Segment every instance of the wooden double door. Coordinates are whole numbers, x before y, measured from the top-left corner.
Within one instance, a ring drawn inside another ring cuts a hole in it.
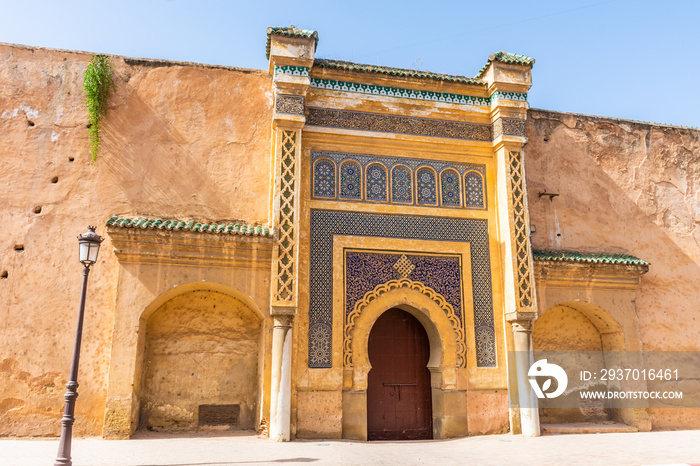
[[[427,365],[430,355],[430,347],[428,337],[421,323],[413,316],[407,312],[395,308],[387,311],[378,318],[370,332],[368,349],[370,362],[372,366],[368,378],[367,401],[367,431],[369,440],[399,440],[432,439],[432,413],[430,375]]]

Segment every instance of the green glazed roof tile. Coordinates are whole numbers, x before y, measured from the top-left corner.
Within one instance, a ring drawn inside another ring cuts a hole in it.
[[[502,51],[500,51],[490,55],[486,64],[480,69],[475,78],[482,78],[492,62],[496,61],[504,63],[521,65],[526,66],[533,66],[535,62],[534,58],[529,57],[522,55],[509,53]]]
[[[314,62],[314,68],[338,69],[338,70],[363,72],[403,77],[411,77],[436,80],[438,81],[453,82],[478,85],[486,85],[486,82],[477,78],[473,78],[422,71],[373,65],[359,64],[345,61],[325,59],[316,59]]]
[[[300,29],[293,26],[288,27],[268,27],[267,32],[266,57],[268,60],[270,56],[271,40],[271,35],[277,35],[291,37],[314,38],[316,46],[318,42],[318,35],[317,31]]]
[[[614,264],[627,265],[649,265],[649,263],[632,255],[618,254],[594,253],[583,253],[576,251],[555,251],[533,250],[533,255],[534,259],[539,260],[586,263]]]
[[[199,233],[241,235],[267,237],[272,237],[272,231],[269,227],[265,226],[241,223],[226,222],[220,223],[204,223],[193,220],[186,221],[177,219],[152,219],[147,217],[125,218],[114,215],[106,222],[106,226],[122,228],[135,228],[153,230],[184,231],[190,231]]]

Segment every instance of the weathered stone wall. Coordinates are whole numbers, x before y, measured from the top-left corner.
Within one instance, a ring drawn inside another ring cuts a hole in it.
[[[77,235],[84,232],[88,224],[98,224],[98,233],[105,235],[104,222],[113,214],[212,220],[244,220],[248,223],[267,224],[269,215],[270,127],[272,112],[271,80],[267,72],[113,57],[115,88],[103,128],[103,150],[94,166],[90,161],[82,80],[90,55],[86,54],[0,44],[0,184],[3,194],[0,210],[0,323],[0,435],[35,436],[58,434],[74,333],[82,269],[77,260]],[[100,435],[103,421],[119,266],[108,237],[90,276],[79,378],[80,387],[74,431],[77,435]]]
[[[243,303],[223,293],[196,291],[178,296],[165,303],[149,318],[146,331],[146,345],[141,403],[141,428],[156,430],[194,430],[203,425],[198,409],[200,405],[239,405],[238,422],[227,425],[233,429],[255,429],[258,377],[258,357],[261,323],[259,317]]]
[[[636,306],[643,350],[700,350],[700,319],[697,315],[700,275],[700,130],[613,119],[530,109],[528,114],[526,158],[530,218],[537,231],[531,236],[534,249],[556,249],[631,254],[650,262],[649,272],[643,276],[636,294]],[[696,427],[700,424],[699,410],[651,409],[652,423],[655,428]],[[552,198],[537,195],[545,190],[560,195]]]

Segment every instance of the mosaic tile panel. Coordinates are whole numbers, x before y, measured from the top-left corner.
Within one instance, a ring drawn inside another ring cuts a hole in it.
[[[441,196],[441,201],[443,206],[461,206],[461,200],[460,177],[458,171],[451,169],[447,169],[440,174]]]
[[[480,141],[491,141],[491,125],[485,125],[461,122],[408,117],[317,108],[309,108],[306,117],[306,125],[394,133]]]
[[[367,292],[373,291],[377,286],[392,280],[402,278],[409,278],[431,288],[442,295],[448,303],[452,305],[456,315],[462,320],[462,278],[460,257],[456,256],[432,255],[417,255],[406,253],[379,253],[360,251],[350,251],[345,254],[345,281],[346,285],[345,306],[346,316],[351,313],[357,302],[361,300]],[[408,265],[405,269],[411,272],[401,273],[403,268],[394,266],[405,256]]]
[[[333,237],[337,235],[352,236],[382,237],[439,241],[464,242],[470,243],[475,332],[477,348],[477,367],[492,367],[496,365],[495,333],[490,266],[488,220],[421,216],[379,214],[311,209],[310,215],[310,231],[309,348],[309,368],[329,368],[332,364],[332,339],[316,338],[315,335],[324,335],[324,329],[332,328],[332,307],[333,297],[332,280],[333,266],[332,261]]]
[[[465,174],[465,203],[466,207],[477,208],[484,208],[485,206],[483,179],[482,175],[478,172],[470,171]]]
[[[343,162],[340,166],[340,191],[339,196],[341,199],[360,200],[362,199],[362,170],[358,162],[350,160]]]
[[[376,202],[388,202],[388,197],[387,189],[388,179],[386,167],[379,163],[372,163],[367,166],[365,175],[366,183],[366,200]]]
[[[411,159],[395,157],[385,157],[322,151],[312,151],[311,156],[313,167],[320,160],[329,160],[334,162],[336,166],[350,160],[364,167],[366,179],[366,200],[377,202],[387,202],[381,194],[377,195],[371,194],[375,186],[369,176],[369,168],[378,164],[383,167],[388,167],[390,174],[390,202],[396,204],[413,204],[415,195],[413,173],[421,167],[429,167],[437,173],[445,173],[441,177],[441,197],[443,206],[452,207],[460,207],[462,197],[468,197],[469,191],[463,196],[460,184],[460,177],[469,172],[474,172],[479,191],[478,198],[466,203],[466,208],[485,208],[482,179],[485,174],[485,165],[422,159]],[[316,187],[317,179],[315,172],[312,177],[312,189],[313,197],[319,199],[333,199],[325,195],[317,195],[316,193],[327,193],[327,185]],[[437,202],[433,200],[419,205],[433,206]],[[448,176],[453,176],[457,179],[445,182]],[[358,201],[358,198],[346,198],[346,200]],[[450,189],[456,190],[450,195]]]
[[[392,203],[398,203],[413,204],[413,187],[412,179],[413,175],[411,169],[403,165],[398,165],[392,168]]]
[[[416,194],[417,204],[422,205],[437,205],[437,190],[435,173],[431,168],[423,167],[416,172]]]
[[[313,196],[317,198],[328,199],[335,199],[336,195],[336,165],[332,160],[326,159],[320,159],[313,163]]]

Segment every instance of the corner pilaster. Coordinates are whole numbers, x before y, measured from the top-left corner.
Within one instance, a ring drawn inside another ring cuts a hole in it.
[[[310,69],[313,63],[317,38],[317,32],[297,29],[292,26],[288,28],[268,28],[268,46],[269,69],[273,76],[274,109],[272,125],[273,137],[274,182],[271,211],[275,235],[271,275],[271,314],[274,320],[272,348],[270,426],[270,438],[276,441],[289,441],[291,434],[290,418],[291,412],[291,379],[292,353],[291,348],[293,321],[297,311],[298,299],[299,197],[300,188],[299,183],[302,129],[305,122],[304,111],[306,94],[310,84]]]

